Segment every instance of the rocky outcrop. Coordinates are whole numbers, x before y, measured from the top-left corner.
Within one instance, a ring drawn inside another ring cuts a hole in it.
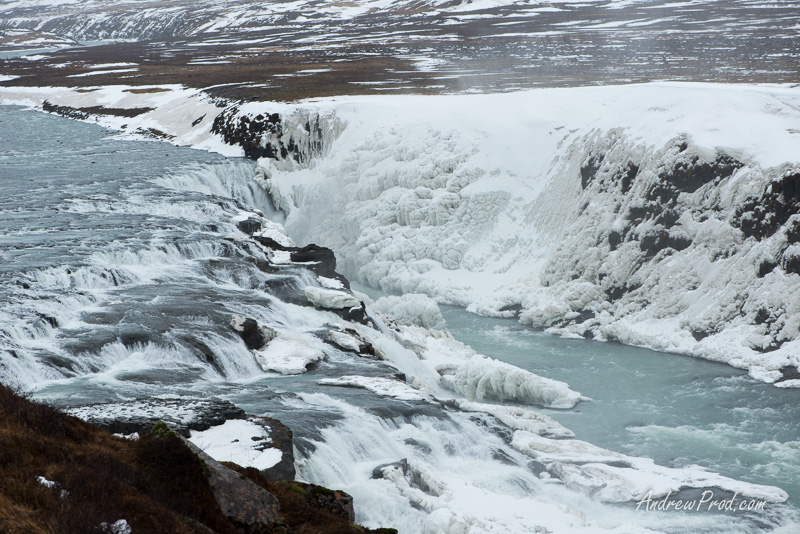
[[[176,433],[188,438],[192,430],[201,431],[221,424],[230,419],[241,419],[245,417],[245,412],[228,401],[216,400],[198,400],[150,398],[121,403],[96,404],[71,409],[67,412],[109,432],[127,435],[135,433],[146,434],[158,421],[165,421]]]
[[[277,160],[287,160],[300,165],[306,164],[311,158],[324,152],[331,137],[335,137],[341,129],[339,122],[334,118],[321,117],[317,114],[302,110],[296,111],[287,118],[277,113],[261,113],[253,114],[241,111],[239,107],[235,106],[226,109],[215,118],[211,131],[220,136],[226,144],[242,147],[246,157],[256,160],[262,158]]]
[[[100,115],[107,115],[123,117],[134,117],[151,111],[155,108],[109,108],[102,106],[81,107],[79,108],[63,105],[55,105],[45,99],[42,105],[42,110],[48,113],[51,113],[69,118],[80,120],[86,120],[93,116]]]
[[[293,439],[293,434],[291,430],[280,421],[276,419],[268,417],[261,417],[251,416],[249,420],[263,426],[269,430],[270,438],[270,442],[265,444],[265,446],[278,449],[282,454],[281,460],[271,468],[261,471],[269,481],[290,481],[294,480],[296,475]]]
[[[254,350],[259,350],[263,348],[274,338],[276,334],[274,330],[265,326],[261,326],[253,319],[244,317],[237,315],[233,315],[230,323],[232,328],[238,333],[249,349]]]
[[[234,471],[224,466],[206,454],[191,442],[184,439],[184,444],[195,454],[200,458],[206,467],[208,482],[216,501],[224,515],[236,525],[238,531],[244,534],[272,534],[272,528],[279,519],[279,503],[275,496]]]
[[[350,328],[346,328],[342,330],[332,328],[324,335],[323,340],[341,350],[373,358],[379,357],[374,346],[354,329]]]

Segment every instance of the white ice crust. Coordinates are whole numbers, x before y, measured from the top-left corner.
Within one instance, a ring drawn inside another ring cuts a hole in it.
[[[271,441],[269,431],[264,427],[247,420],[229,420],[221,425],[214,426],[204,431],[192,431],[189,440],[214,459],[221,462],[226,461],[233,462],[244,467],[253,467],[260,470],[268,469],[280,462],[283,453],[277,448],[266,447]]]
[[[313,286],[307,286],[304,291],[306,297],[312,304],[321,308],[334,309],[347,309],[360,306],[360,301],[352,295],[343,291]]]
[[[257,361],[264,371],[273,371],[284,375],[301,374],[306,372],[308,365],[324,359],[324,353],[318,348],[311,344],[308,336],[290,332],[280,331],[263,349],[253,351]]]
[[[429,329],[446,330],[446,323],[436,301],[423,294],[413,294],[409,293],[401,296],[389,296],[381,297],[372,304],[372,308],[381,313],[390,314],[393,320],[404,325],[414,325]]]

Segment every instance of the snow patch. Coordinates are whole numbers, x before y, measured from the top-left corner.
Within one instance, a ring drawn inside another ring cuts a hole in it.
[[[244,467],[253,467],[260,470],[266,470],[278,464],[282,457],[282,453],[279,449],[270,447],[271,439],[269,432],[265,427],[247,420],[229,420],[221,425],[215,426],[203,431],[192,431],[189,440],[214,459],[220,462],[226,461],[233,462]]]

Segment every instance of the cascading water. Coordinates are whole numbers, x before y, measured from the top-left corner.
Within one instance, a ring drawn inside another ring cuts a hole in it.
[[[3,222],[0,274],[0,380],[36,390],[35,396],[66,406],[167,396],[180,399],[217,398],[233,402],[250,413],[278,418],[293,430],[300,477],[349,492],[355,497],[357,520],[368,526],[394,526],[405,534],[513,532],[763,532],[797,527],[792,508],[774,503],[765,515],[696,514],[641,512],[630,504],[606,504],[567,486],[522,445],[539,436],[554,447],[574,442],[569,431],[550,419],[516,402],[493,403],[481,394],[511,390],[505,365],[481,359],[441,331],[404,329],[375,317],[378,329],[363,329],[384,359],[362,358],[322,342],[319,334],[343,323],[340,317],[296,302],[304,287],[320,284],[320,278],[302,270],[266,268],[265,254],[235,223],[260,208],[273,218],[268,198],[252,181],[255,165],[157,143],[132,143],[109,139],[105,131],[89,125],[8,108],[0,110],[3,138],[0,156],[5,178],[0,185],[0,216]],[[235,313],[305,338],[326,357],[304,374],[285,375],[264,371],[228,324]],[[428,362],[444,357],[439,369],[457,378],[460,364],[492,366],[494,383],[474,388],[472,402],[438,384]],[[531,387],[533,375],[518,373],[512,376]],[[17,125],[17,136],[6,135],[8,123]],[[569,427],[570,410],[557,417]],[[566,385],[556,386],[558,392],[572,398]]]

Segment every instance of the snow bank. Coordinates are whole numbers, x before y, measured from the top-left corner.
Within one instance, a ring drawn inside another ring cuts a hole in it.
[[[266,470],[278,464],[283,456],[280,449],[270,447],[271,441],[269,432],[265,427],[246,420],[230,420],[204,431],[193,431],[189,440],[214,459],[220,462],[226,461],[233,462],[244,467],[253,467],[260,470]]]

